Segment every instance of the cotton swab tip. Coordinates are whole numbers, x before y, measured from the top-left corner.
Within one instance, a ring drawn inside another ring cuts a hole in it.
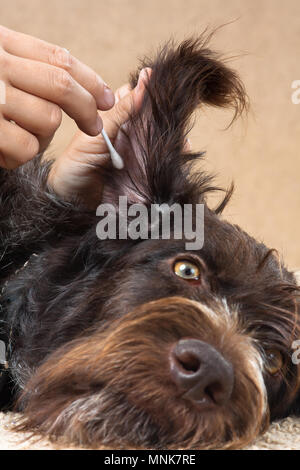
[[[120,170],[124,168],[124,163],[122,158],[115,149],[112,144],[105,130],[103,128],[102,130],[102,135],[108,147],[110,154],[112,163],[115,168]]]
[[[113,165],[115,168],[120,170],[124,168],[124,163],[122,158],[115,149],[110,150],[111,158]]]

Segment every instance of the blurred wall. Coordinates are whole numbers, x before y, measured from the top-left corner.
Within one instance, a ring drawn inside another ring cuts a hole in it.
[[[193,147],[198,150],[207,150],[206,167],[218,174],[218,183],[227,186],[233,178],[236,185],[235,195],[225,214],[228,219],[240,225],[251,234],[282,253],[290,268],[300,268],[300,245],[298,241],[300,233],[300,190],[299,183],[300,161],[299,149],[300,137],[300,106],[292,103],[292,82],[300,78],[300,2],[295,0],[172,0],[12,0],[8,1],[0,0],[0,24],[38,37],[67,48],[77,57],[95,69],[114,89],[126,81],[128,74],[137,65],[137,58],[156,49],[158,45],[172,36],[179,39],[201,32],[207,26],[213,27],[236,20],[219,31],[213,41],[213,45],[228,56],[235,56],[231,64],[240,74],[246,86],[251,102],[251,110],[247,118],[239,121],[230,130],[224,130],[230,119],[230,115],[223,111],[203,110],[191,135]],[[75,128],[70,118],[65,118],[52,144],[52,148],[59,152],[70,138]]]

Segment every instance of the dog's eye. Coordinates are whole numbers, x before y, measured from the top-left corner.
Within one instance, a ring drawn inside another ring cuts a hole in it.
[[[200,271],[197,265],[187,260],[179,260],[181,261],[177,261],[174,265],[174,273],[178,276],[186,280],[199,280],[200,276]]]
[[[275,349],[270,349],[266,351],[266,360],[267,358],[266,366],[266,370],[267,370],[269,374],[274,375],[280,371],[280,370],[283,366],[283,361],[284,363],[283,357],[280,351]]]

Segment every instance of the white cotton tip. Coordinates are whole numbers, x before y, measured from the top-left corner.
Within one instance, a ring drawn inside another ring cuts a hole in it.
[[[120,170],[124,168],[124,163],[122,157],[117,153],[115,149],[110,150],[111,158],[113,165],[115,168]]]
[[[113,165],[115,168],[120,170],[124,168],[124,163],[122,158],[114,148],[105,130],[103,128],[102,130],[102,135],[107,145],[111,156],[111,160]]]

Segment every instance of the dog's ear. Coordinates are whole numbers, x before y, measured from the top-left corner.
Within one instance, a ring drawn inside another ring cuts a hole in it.
[[[144,100],[139,112],[132,115],[129,122],[123,127],[114,144],[126,163],[123,171],[116,170],[108,175],[106,189],[103,198],[104,202],[112,202],[118,195],[127,195],[129,202],[155,203],[171,202],[188,203],[198,202],[203,194],[211,189],[211,178],[201,173],[195,174],[192,179],[188,178],[192,162],[203,154],[196,154],[186,151],[186,137],[190,129],[190,122],[193,111],[200,105],[208,105],[234,108],[234,118],[244,110],[247,101],[243,86],[236,74],[221,61],[218,56],[207,47],[207,41],[202,38],[186,40],[177,47],[173,43],[169,43],[159,52],[154,60],[145,59],[140,68],[131,78],[131,87],[136,86],[140,69],[150,67],[152,71],[147,84]]]

